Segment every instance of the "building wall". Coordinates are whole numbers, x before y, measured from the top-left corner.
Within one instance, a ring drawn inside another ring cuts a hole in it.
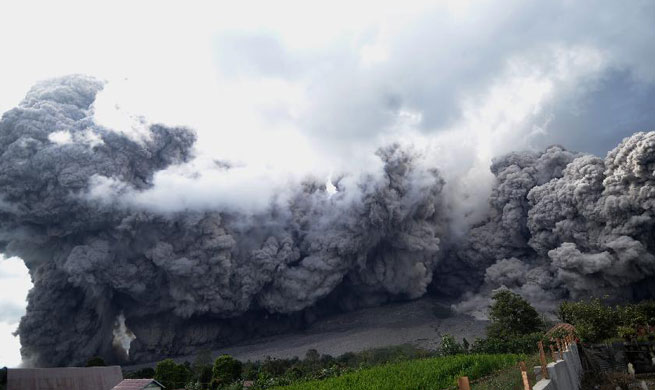
[[[7,375],[7,390],[110,390],[123,379],[120,366],[111,366],[109,367],[84,367],[48,368],[20,369],[9,369]]]

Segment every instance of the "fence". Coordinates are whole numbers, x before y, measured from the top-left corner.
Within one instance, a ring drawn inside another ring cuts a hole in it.
[[[538,343],[540,365],[534,368],[537,379],[536,385],[531,386],[528,376],[528,370],[525,362],[520,362],[518,366],[522,380],[523,390],[578,390],[580,386],[580,379],[582,372],[582,366],[576,341],[572,335],[568,335],[561,339],[552,339],[552,344],[549,346],[552,362],[548,362],[542,341]],[[471,390],[471,383],[468,377],[460,377],[458,381],[458,390]]]

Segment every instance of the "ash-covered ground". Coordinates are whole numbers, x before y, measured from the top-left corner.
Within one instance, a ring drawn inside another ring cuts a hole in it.
[[[396,303],[339,314],[322,318],[305,330],[273,337],[254,339],[235,346],[213,350],[211,355],[229,354],[243,361],[249,360],[253,361],[262,360],[269,356],[273,358],[291,358],[295,356],[302,358],[309,349],[315,349],[320,353],[335,356],[348,352],[355,352],[367,349],[392,345],[409,344],[432,350],[440,346],[441,335],[447,333],[453,335],[460,342],[464,337],[471,342],[477,337],[483,337],[487,321],[477,320],[473,317],[465,314],[460,314],[450,309],[451,301],[428,296],[415,301]],[[177,362],[194,361],[195,355],[187,355],[174,358]],[[154,362],[124,367],[127,371],[154,365]]]

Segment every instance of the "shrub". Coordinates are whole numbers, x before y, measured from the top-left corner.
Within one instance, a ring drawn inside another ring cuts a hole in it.
[[[471,348],[471,353],[496,354],[510,353],[521,354],[531,354],[537,351],[537,343],[543,339],[544,334],[540,332],[530,333],[532,334],[514,336],[507,338],[490,337],[484,338],[477,338],[474,342]]]

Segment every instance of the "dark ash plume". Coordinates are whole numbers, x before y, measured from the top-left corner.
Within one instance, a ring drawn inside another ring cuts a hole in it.
[[[23,356],[41,365],[80,364],[93,354],[114,358],[112,336],[118,316],[136,337],[129,349],[133,362],[192,352],[194,348],[225,345],[253,335],[275,333],[301,325],[319,312],[317,301],[343,309],[423,296],[432,278],[444,225],[440,194],[444,184],[436,170],[423,169],[415,162],[418,157],[394,144],[377,152],[384,165],[382,172],[356,178],[345,176],[335,183],[337,193],[328,194],[324,184],[310,178],[290,191],[292,196],[281,202],[272,201],[268,210],[249,215],[219,210],[190,210],[174,213],[160,213],[129,203],[130,196],[153,187],[154,173],[191,160],[195,135],[187,129],[151,126],[146,137],[136,137],[106,129],[94,123],[92,103],[102,84],[92,78],[73,76],[37,84],[18,107],[6,113],[0,123],[0,252],[24,258],[35,284],[29,295],[27,312],[19,327]],[[228,171],[232,167],[222,164],[218,169]]]
[[[459,253],[462,260],[479,264],[478,270],[485,270],[482,296],[474,297],[458,306],[465,311],[473,311],[486,304],[491,290],[503,286],[519,292],[539,306],[550,307],[559,299],[609,295],[616,300],[636,300],[655,296],[655,238],[654,234],[655,176],[655,132],[638,133],[626,139],[603,159],[588,155],[580,156],[563,151],[560,147],[547,149],[538,159],[548,159],[556,149],[559,162],[546,164],[546,175],[533,176],[541,170],[512,154],[497,161],[504,169],[495,171],[498,181],[490,202],[492,209],[490,220],[472,230],[469,239]]]
[[[129,358],[133,363],[223,346],[249,338],[299,329],[326,313],[420,297],[428,290],[466,297],[458,309],[473,312],[485,307],[491,290],[504,286],[519,292],[541,309],[550,309],[557,300],[611,292],[617,299],[637,299],[655,296],[655,270],[653,216],[655,205],[655,133],[638,133],[624,141],[603,160],[552,146],[541,152],[512,153],[494,160],[491,169],[497,181],[489,200],[489,216],[460,242],[449,238],[441,175],[414,153],[395,144],[379,150],[380,170],[357,176],[345,174],[334,182],[336,193],[315,177],[293,184],[265,200],[266,207],[251,210],[223,207],[190,207],[173,211],[157,206],[156,175],[192,165],[195,134],[187,129],[153,125],[143,134],[122,133],[101,127],[93,119],[93,102],[103,83],[85,76],[71,76],[37,84],[18,107],[4,114],[0,122],[0,253],[24,259],[35,285],[29,294],[27,312],[19,326],[23,357],[39,365],[74,365],[98,354],[113,362],[125,357],[116,347],[129,344]],[[228,175],[240,168],[219,160],[212,163],[217,175]],[[230,201],[206,204],[228,204],[236,197],[217,191],[210,196]],[[191,180],[206,180],[202,175],[191,172]]]

